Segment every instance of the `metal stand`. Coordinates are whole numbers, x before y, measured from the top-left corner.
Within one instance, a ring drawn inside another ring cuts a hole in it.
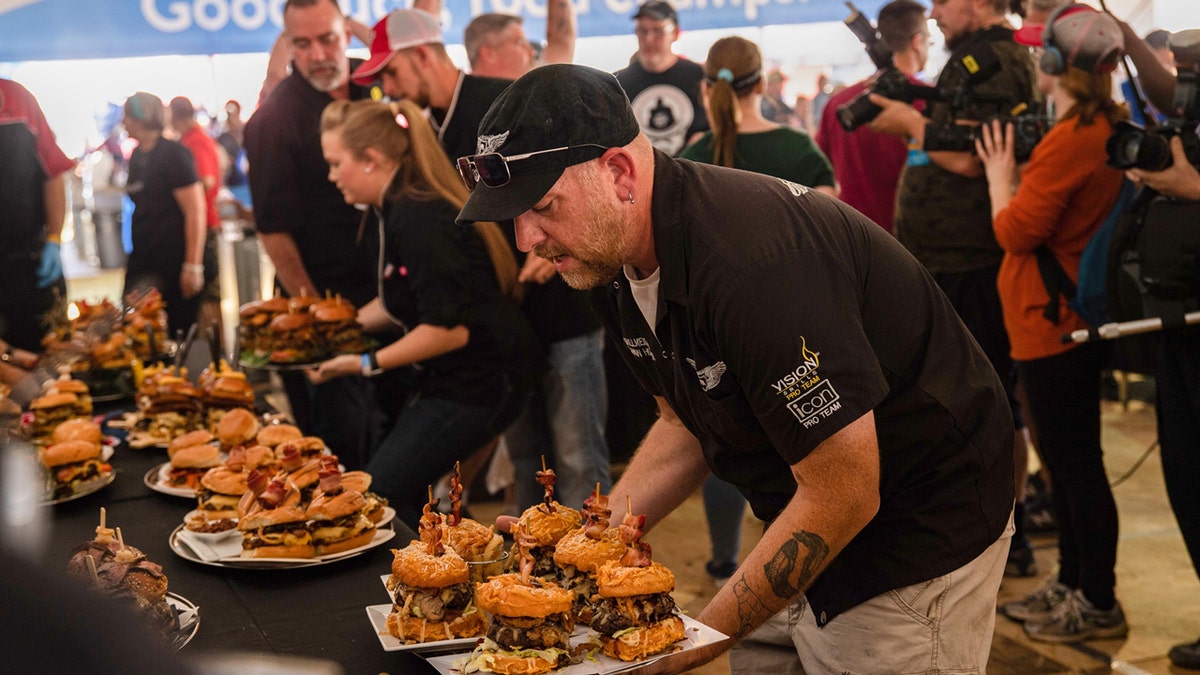
[[[1098,340],[1110,340],[1132,335],[1157,331],[1165,327],[1162,319],[1156,317],[1126,322],[1114,322],[1083,330],[1077,330],[1062,336],[1062,342],[1066,344],[1071,342],[1080,343]],[[1183,317],[1185,325],[1200,325],[1200,311],[1187,313]]]

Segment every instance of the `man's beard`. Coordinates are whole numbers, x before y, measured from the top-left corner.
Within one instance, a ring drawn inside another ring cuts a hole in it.
[[[945,49],[951,53],[956,49],[963,44],[973,35],[973,31],[963,31],[950,35],[943,33]]]
[[[625,263],[627,256],[622,238],[626,227],[620,206],[604,200],[601,196],[599,187],[593,189],[584,182],[583,190],[586,195],[582,216],[578,219],[583,228],[582,244],[569,251],[558,248],[536,247],[534,253],[549,260],[558,255],[567,254],[574,258],[578,268],[559,272],[564,281],[574,289],[585,290],[607,283],[616,277]]]
[[[346,82],[346,74],[336,61],[319,61],[311,64],[305,78],[313,88],[326,93],[336,89]]]

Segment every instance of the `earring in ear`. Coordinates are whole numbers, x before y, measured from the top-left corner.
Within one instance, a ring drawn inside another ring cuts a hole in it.
[[[629,197],[629,201],[630,205],[635,203],[635,199],[632,193],[633,192],[630,192]]]
[[[368,165],[364,167],[364,173],[372,173],[373,169],[373,165]]]

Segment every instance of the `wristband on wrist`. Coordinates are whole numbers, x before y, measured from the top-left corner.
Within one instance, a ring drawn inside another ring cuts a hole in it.
[[[362,375],[365,377],[373,377],[383,372],[378,363],[376,353],[374,351],[361,354],[361,359]]]
[[[200,274],[204,273],[204,265],[199,263],[183,263],[182,267],[183,271]]]
[[[48,234],[46,237],[46,243],[51,243],[61,245],[61,234]]]

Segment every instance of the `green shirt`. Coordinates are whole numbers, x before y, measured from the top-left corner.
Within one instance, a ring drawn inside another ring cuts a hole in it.
[[[807,133],[787,127],[781,127],[770,131],[751,133],[739,133],[736,142],[734,168],[765,174],[810,187],[835,185],[833,170],[829,161]],[[684,150],[680,156],[686,159],[709,164],[713,163],[712,132],[706,132],[698,141]]]

